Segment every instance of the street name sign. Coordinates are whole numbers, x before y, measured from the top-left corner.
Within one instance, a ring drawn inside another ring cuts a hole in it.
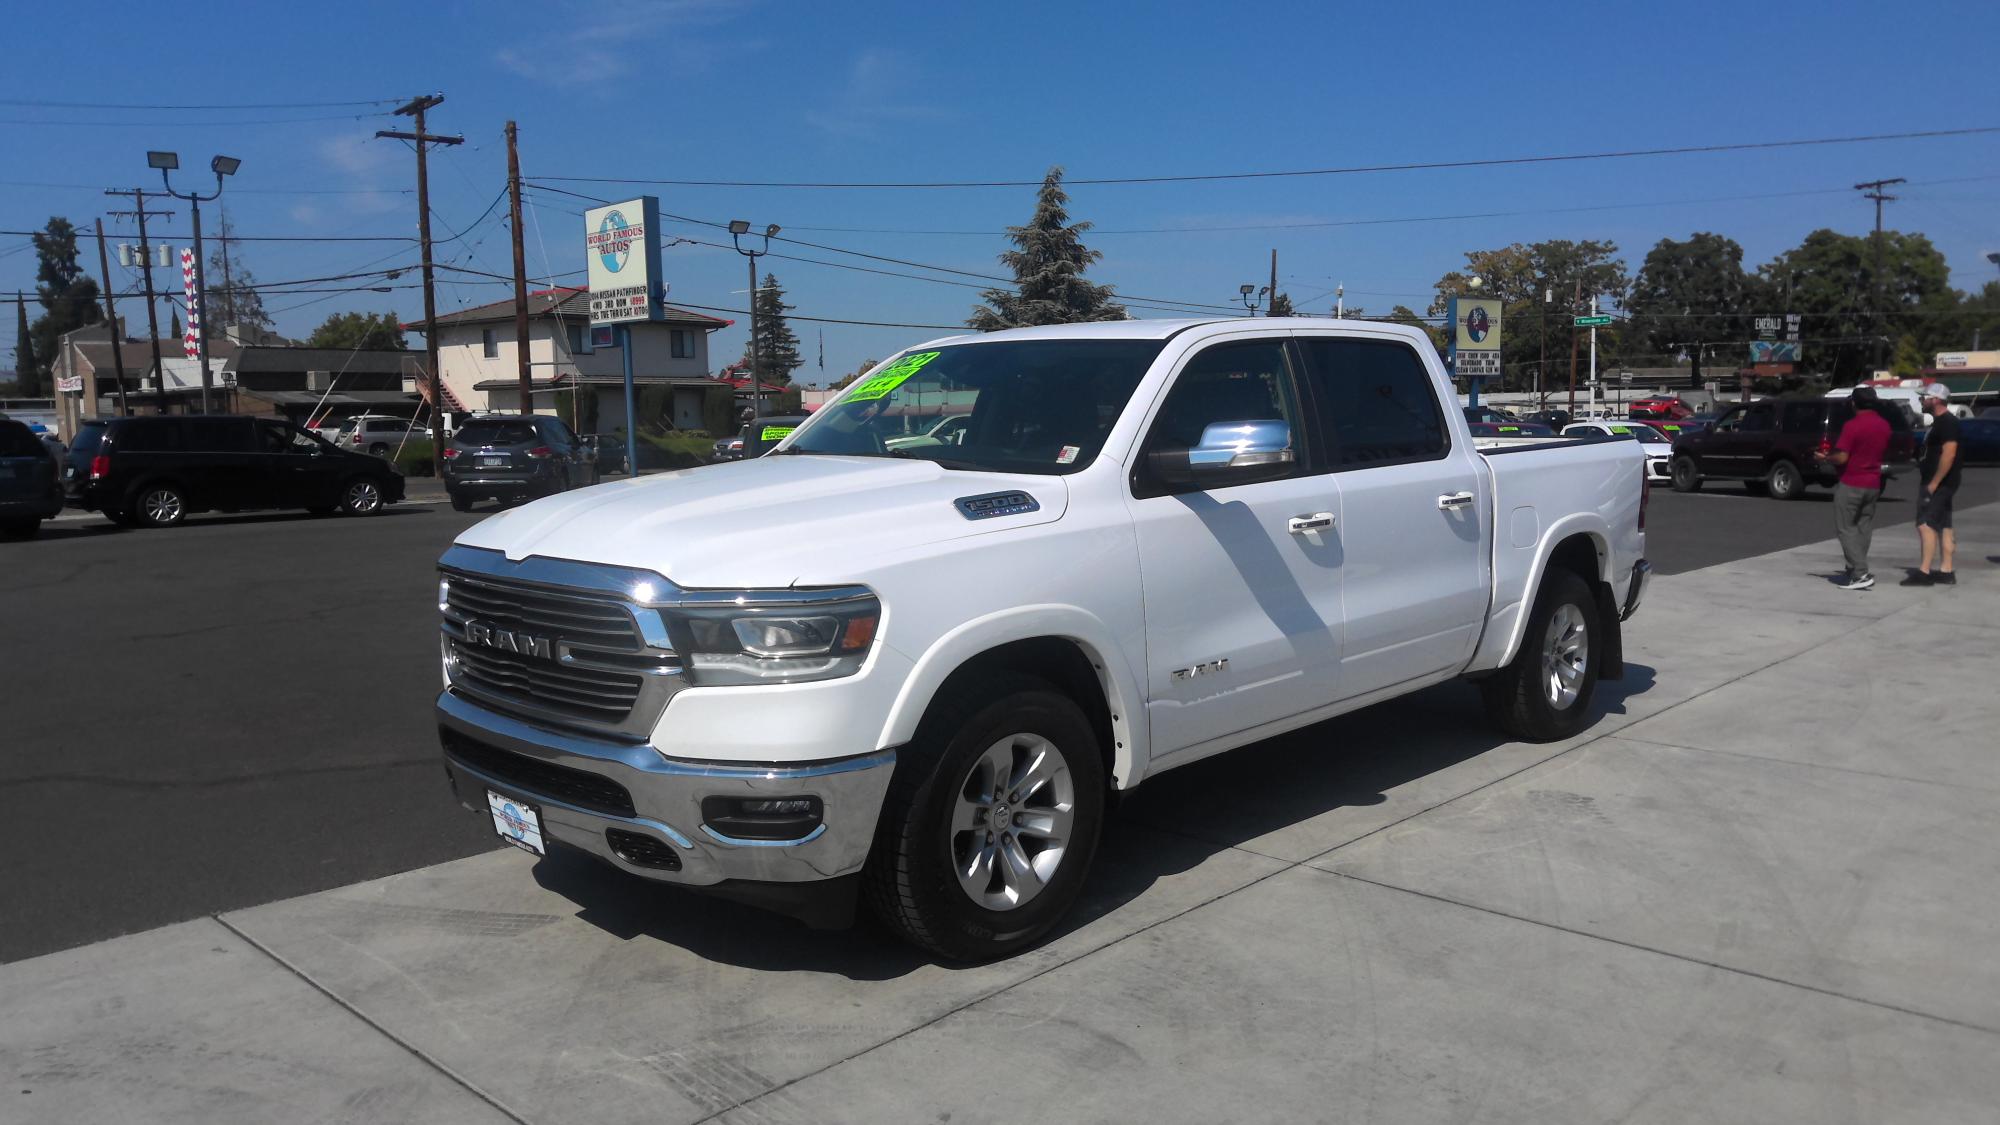
[[[1601,327],[1610,325],[1614,319],[1609,315],[1596,315],[1576,316],[1573,320],[1574,327]]]

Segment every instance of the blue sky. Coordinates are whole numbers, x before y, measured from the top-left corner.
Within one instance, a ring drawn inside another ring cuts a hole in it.
[[[175,148],[191,169],[219,151],[244,159],[225,200],[241,235],[413,235],[413,160],[406,146],[371,138],[394,119],[349,116],[380,108],[217,110],[60,109],[47,102],[197,105],[340,102],[445,92],[430,127],[468,138],[432,160],[433,193],[441,260],[508,274],[504,206],[486,212],[505,183],[504,120],[519,121],[525,175],[796,181],[1033,180],[1058,162],[1075,178],[1275,170],[1777,140],[2000,125],[1992,44],[2000,40],[2000,4],[1587,4],[1546,15],[1492,5],[817,4],[754,0],[495,3],[206,4],[194,25],[153,4],[101,3],[81,27],[70,9],[45,5],[3,17],[11,48],[0,88],[0,230],[27,230],[61,213],[84,228],[110,205],[101,188],[157,185],[144,151]],[[1432,283],[1470,250],[1554,237],[1615,240],[1633,269],[1656,239],[1709,229],[1736,238],[1759,264],[1820,226],[1861,233],[1873,214],[1848,184],[1906,176],[1887,225],[1927,233],[1946,254],[1961,289],[1998,276],[1983,254],[2000,247],[2000,134],[1968,137],[1515,167],[1073,189],[1073,216],[1097,223],[1095,279],[1147,297],[1227,304],[1243,281],[1263,284],[1274,247],[1282,285],[1306,311],[1328,310],[1336,282],[1369,311],[1427,304]],[[557,181],[552,186],[617,199],[652,190],[675,215],[776,224],[810,242],[979,273],[996,273],[1002,226],[1027,219],[1031,188],[912,191],[637,187]],[[800,315],[944,325],[962,323],[978,290],[766,258]],[[245,243],[238,254],[264,283],[414,263],[409,243]],[[679,244],[665,251],[672,300],[742,308],[745,266],[731,250]],[[531,274],[581,270],[581,200],[538,188],[525,230]],[[267,297],[282,332],[302,336],[332,311],[390,309],[415,320],[416,290]],[[937,331],[825,325],[826,378]],[[0,292],[32,286],[33,257],[22,238],[0,237]],[[442,286],[440,312],[503,298],[504,284]],[[1285,225],[1493,213],[1500,217],[1311,228]],[[717,367],[742,352],[742,318],[712,343]],[[924,272],[800,246],[782,252],[905,272]],[[796,321],[812,381],[821,326]],[[668,233],[715,241],[713,229],[669,225]],[[186,210],[161,230],[187,239]]]

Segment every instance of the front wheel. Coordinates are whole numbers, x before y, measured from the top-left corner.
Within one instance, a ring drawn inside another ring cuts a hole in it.
[[[1675,458],[1672,465],[1672,486],[1675,492],[1692,493],[1700,490],[1703,482],[1697,464],[1692,457],[1683,455]]]
[[[1543,582],[1514,661],[1480,684],[1489,718],[1505,732],[1528,741],[1543,742],[1564,739],[1583,729],[1600,670],[1598,605],[1589,584],[1570,570],[1551,570]]]
[[[940,700],[898,762],[863,883],[869,904],[882,920],[912,943],[952,960],[981,961],[1010,954],[1041,938],[1064,917],[1083,887],[1101,830],[1105,800],[1105,774],[1098,737],[1077,703],[1042,680],[1009,674],[991,679],[979,690]]]
[[[374,515],[380,512],[383,506],[382,493],[378,484],[372,480],[363,478],[348,482],[342,489],[340,507],[346,514],[358,516]]]
[[[1798,466],[1787,460],[1779,460],[1771,466],[1766,481],[1768,492],[1772,498],[1780,500],[1794,500],[1803,495],[1806,487],[1806,481]]]

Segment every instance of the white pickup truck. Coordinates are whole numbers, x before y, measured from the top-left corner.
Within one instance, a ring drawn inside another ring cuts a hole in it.
[[[1418,331],[1388,324],[1310,319],[1098,322],[952,337],[914,347],[871,372],[759,459],[601,485],[540,500],[466,530],[439,562],[444,688],[435,707],[453,789],[506,839],[538,853],[562,844],[638,875],[778,906],[823,924],[851,918],[857,895],[908,940],[953,960],[1003,956],[1046,934],[1079,895],[1105,822],[1108,797],[1165,770],[1447,680],[1475,680],[1500,728],[1529,740],[1564,738],[1587,723],[1596,680],[1622,674],[1620,629],[1646,588],[1644,456],[1634,441],[1551,441],[1477,451],[1434,351]],[[899,443],[957,414],[966,422],[950,443]]]

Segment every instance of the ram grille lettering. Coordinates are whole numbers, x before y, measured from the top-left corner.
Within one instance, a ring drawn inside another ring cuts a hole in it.
[[[513,631],[495,628],[481,622],[467,622],[464,627],[466,638],[469,642],[503,651],[547,659],[553,659],[554,647],[551,639]]]

